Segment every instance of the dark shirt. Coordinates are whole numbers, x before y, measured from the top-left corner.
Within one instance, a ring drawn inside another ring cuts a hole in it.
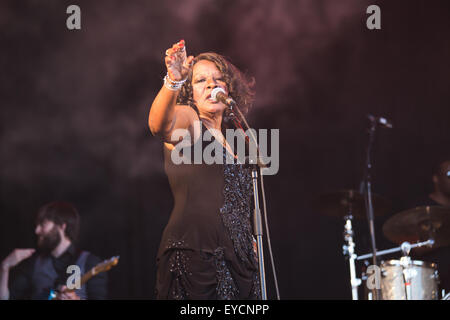
[[[38,256],[37,252],[30,257],[11,270],[9,285],[10,297],[11,300],[20,299],[31,299],[32,287],[32,278],[35,261]],[[68,266],[75,263],[81,252],[72,244],[64,253],[57,258],[50,256],[55,270],[58,276],[57,280],[55,282],[55,290],[60,285],[65,285],[68,277],[71,275],[66,272]],[[107,272],[102,272],[89,280],[86,284],[88,300],[99,300],[107,298]],[[85,273],[101,262],[101,259],[90,253],[86,259],[85,268]]]

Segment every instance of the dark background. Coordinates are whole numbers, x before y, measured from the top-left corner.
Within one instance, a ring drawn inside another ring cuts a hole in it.
[[[148,131],[147,121],[149,106],[162,84],[164,50],[180,39],[185,39],[189,55],[214,50],[230,58],[233,63],[256,78],[257,99],[248,119],[255,128],[280,128],[280,169],[278,174],[265,179],[271,235],[281,294],[283,299],[350,299],[349,272],[341,251],[343,224],[342,219],[320,216],[311,203],[322,193],[347,188],[358,188],[362,176],[367,138],[367,113],[387,117],[395,127],[378,131],[374,153],[373,190],[394,202],[391,214],[412,207],[431,190],[431,165],[450,147],[450,41],[450,4],[449,0],[397,1],[353,0],[245,1],[200,0],[190,1],[66,1],[54,0],[38,1],[10,0],[0,4],[1,51],[0,56],[1,131],[0,156],[0,259],[14,249],[35,246],[33,216],[40,206],[52,200],[72,201],[82,214],[81,246],[104,258],[120,254],[120,264],[110,272],[110,298],[154,299],[155,258],[161,235],[172,206],[172,198],[163,168],[162,143]],[[70,31],[66,28],[66,7],[74,3],[81,7],[82,30]],[[362,254],[369,250],[368,227],[364,220],[355,222],[357,253]],[[381,7],[381,30],[368,30],[366,9],[372,3]],[[388,217],[377,218],[377,247],[382,250],[394,246],[382,236],[381,227]],[[268,273],[269,297],[275,297],[272,278]]]

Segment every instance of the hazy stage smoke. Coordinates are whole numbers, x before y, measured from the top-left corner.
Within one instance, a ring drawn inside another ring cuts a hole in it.
[[[208,42],[213,43],[234,61],[240,61],[239,67],[248,71],[255,76],[258,84],[257,89],[257,106],[270,106],[277,102],[285,89],[295,87],[302,90],[302,75],[295,70],[300,66],[309,64],[310,56],[323,49],[337,36],[342,25],[363,19],[367,1],[352,0],[344,1],[329,1],[313,0],[291,1],[240,1],[229,5],[221,6],[219,1],[197,0],[177,5],[178,1],[170,1],[168,7],[186,32],[186,37],[191,38],[198,44],[206,37]],[[212,50],[202,45],[202,50]],[[213,20],[209,16],[214,16],[218,20]],[[225,41],[225,46],[219,43]]]
[[[186,39],[188,50],[194,55],[204,51],[215,50],[225,55],[257,80],[257,94],[256,107],[273,106],[290,87],[302,90],[302,75],[295,70],[309,61],[309,57],[326,46],[337,34],[342,24],[361,15],[361,0],[333,1],[304,0],[300,1],[242,1],[229,5],[220,1],[197,0],[159,2],[137,1],[79,1],[82,14],[82,31],[68,31],[65,27],[66,3],[59,1],[46,1],[44,6],[32,0],[20,5],[12,1],[2,6],[0,23],[4,34],[12,41],[5,53],[10,63],[16,66],[7,68],[12,76],[2,78],[2,89],[8,88],[11,99],[2,112],[9,115],[2,118],[4,130],[2,137],[2,178],[26,183],[28,179],[43,177],[74,178],[73,170],[84,170],[82,162],[107,163],[111,171],[130,178],[151,174],[157,168],[161,169],[161,145],[159,140],[151,138],[147,128],[147,115],[150,104],[161,85],[164,72],[163,55],[165,48],[182,38]],[[27,155],[33,152],[33,162]]]

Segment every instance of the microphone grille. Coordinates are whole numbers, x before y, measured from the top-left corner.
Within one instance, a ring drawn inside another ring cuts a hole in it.
[[[211,98],[216,101],[217,101],[217,94],[219,94],[219,92],[224,93],[222,94],[226,94],[225,90],[219,87],[217,87],[213,89],[211,93]]]

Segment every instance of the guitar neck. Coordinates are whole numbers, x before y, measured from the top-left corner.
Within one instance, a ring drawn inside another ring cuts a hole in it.
[[[94,271],[94,268],[92,269],[87,273],[86,273],[82,276],[80,280],[80,284],[82,285],[84,284],[92,278],[92,277],[96,275],[93,271]]]

